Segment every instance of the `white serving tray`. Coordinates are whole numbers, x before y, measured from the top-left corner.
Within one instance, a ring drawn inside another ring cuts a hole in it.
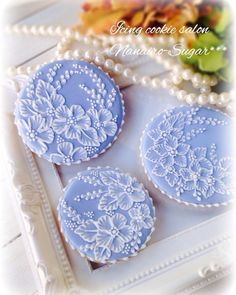
[[[131,86],[122,90],[125,102],[126,114],[123,130],[118,139],[107,152],[97,158],[85,163],[69,167],[57,167],[35,156],[23,144],[17,133],[14,123],[13,106],[17,94],[7,88],[2,100],[1,111],[1,133],[6,149],[6,160],[8,164],[9,181],[15,193],[15,203],[20,220],[33,271],[40,290],[42,294],[76,294],[109,295],[118,294],[127,295],[138,294],[154,295],[189,294],[229,274],[232,268],[231,250],[232,246],[232,211],[229,207],[223,208],[202,209],[183,206],[164,197],[146,178],[139,157],[139,143],[142,130],[151,117],[163,110],[179,104],[175,98],[169,96],[167,92],[162,90],[150,90],[137,86]],[[137,177],[149,191],[157,208],[157,226],[147,247],[136,256],[125,262],[120,262],[113,265],[97,266],[93,265],[70,248],[65,242],[59,231],[56,208],[64,186],[79,171],[89,166],[107,165],[117,167]],[[44,20],[58,10],[63,10],[64,2],[41,11],[37,19],[41,21],[44,14]],[[36,51],[31,55],[33,61],[45,59],[45,54],[39,55]],[[54,43],[50,40],[47,44],[48,50]],[[29,18],[24,21],[30,23],[34,21]],[[12,81],[7,86],[16,86]],[[141,70],[147,69],[147,63]],[[46,55],[50,57],[50,49]],[[34,50],[38,49],[35,44]]]
[[[232,240],[231,230],[232,212],[227,208],[200,209],[183,206],[165,198],[147,179],[142,168],[138,153],[138,145],[141,132],[149,117],[163,109],[177,104],[176,100],[169,97],[164,91],[156,93],[132,86],[123,91],[126,109],[126,117],[124,129],[118,139],[104,155],[85,163],[68,167],[57,168],[50,163],[33,155],[22,143],[18,135],[9,103],[14,97],[13,93],[8,93],[8,101],[2,106],[5,110],[1,116],[1,131],[6,148],[6,158],[9,168],[11,185],[14,189],[19,213],[22,219],[22,224],[31,255],[32,265],[44,294],[66,294],[70,291],[83,290],[85,294],[143,294],[144,290],[146,294],[190,294],[194,290],[220,278],[228,274],[231,268],[230,247]],[[148,246],[136,256],[125,262],[120,262],[114,265],[95,267],[68,246],[59,232],[56,207],[63,188],[71,177],[81,170],[89,166],[108,165],[108,164],[130,173],[143,182],[153,198],[157,211],[157,227]]]

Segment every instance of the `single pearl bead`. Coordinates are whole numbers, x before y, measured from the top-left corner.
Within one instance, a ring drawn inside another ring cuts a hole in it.
[[[233,113],[234,111],[234,106],[232,102],[231,102],[227,104],[226,109],[228,112]]]
[[[101,55],[96,55],[95,58],[95,62],[100,65],[103,65],[105,61],[105,58]]]
[[[133,41],[133,36],[132,35],[128,35],[126,36],[126,40],[128,43],[132,43]]]
[[[114,68],[114,72],[118,74],[121,74],[123,70],[123,65],[118,63],[116,64],[115,64]]]
[[[23,25],[21,29],[24,34],[29,34],[29,27],[27,25]]]
[[[85,51],[84,55],[85,59],[89,60],[93,60],[94,58],[94,52],[90,50],[86,50],[88,51]]]
[[[174,37],[170,36],[169,38],[168,36],[168,42],[170,45],[175,44],[176,41]]]
[[[100,42],[98,40],[94,39],[92,43],[93,46],[95,47],[99,47],[100,46]]]
[[[200,94],[197,98],[197,102],[201,105],[205,105],[207,103],[208,99],[208,97],[204,94]]]
[[[63,30],[61,26],[57,26],[55,29],[55,33],[60,36],[62,35]]]
[[[218,81],[217,77],[215,76],[211,76],[210,80],[210,84],[209,82],[210,86],[214,86],[217,85]]]
[[[218,99],[218,94],[214,92],[211,92],[208,96],[208,100],[210,104],[214,104],[213,105],[217,103]]]
[[[202,78],[202,84],[205,85],[210,85],[210,77],[208,75],[204,75]]]
[[[220,108],[224,108],[226,104],[219,100],[218,100],[216,104],[216,106]]]
[[[32,67],[30,66],[29,65],[26,69],[26,73],[29,74],[32,72]]]
[[[63,34],[68,37],[72,37],[73,35],[73,31],[72,30],[68,28],[69,29],[64,30],[64,33]]]
[[[180,65],[175,65],[173,68],[173,72],[177,74],[178,73],[179,74],[181,72],[182,68]]]
[[[54,30],[55,31],[53,26],[49,26],[47,29],[47,33],[51,36],[55,35],[54,34]]]
[[[12,29],[13,32],[17,34],[20,33],[20,29],[18,25],[14,25]]]
[[[166,42],[166,38],[162,36],[161,36],[159,37],[158,38],[159,44],[164,44]]]
[[[186,98],[186,102],[191,105],[195,103],[196,101],[196,94],[195,93],[191,93],[187,95]]]
[[[104,65],[106,68],[112,70],[114,67],[114,61],[111,59],[106,59]]]
[[[90,45],[92,40],[91,37],[87,36],[85,36],[83,40],[85,44],[89,45],[89,43]]]
[[[36,65],[35,68],[36,71],[40,69],[42,65]]]
[[[203,93],[209,93],[211,91],[211,87],[209,85],[205,85],[200,87],[200,92]]]
[[[31,32],[33,35],[37,35],[38,33],[38,28],[36,26],[32,26],[31,28]]]
[[[132,80],[135,84],[139,84],[141,79],[141,77],[139,75],[135,74],[132,76]]]
[[[21,66],[17,68],[17,74],[23,74],[25,72],[23,67]]]
[[[156,88],[160,87],[161,83],[160,79],[158,78],[154,78],[153,80],[152,78],[151,84],[153,88]]]
[[[175,86],[172,86],[169,90],[169,94],[173,96],[176,96],[179,90],[179,88]]]
[[[38,30],[39,34],[44,35],[47,33],[46,27],[42,25],[38,28]]]
[[[201,83],[193,83],[193,87],[196,89],[201,89],[202,85]],[[205,87],[205,86],[204,85],[204,87]]]
[[[195,84],[196,82],[196,84],[200,84],[202,82],[202,78],[200,74],[199,73],[195,73],[192,78],[192,82]]]
[[[220,94],[219,97],[219,101],[223,103],[224,104],[228,103],[230,100],[230,94],[225,92],[224,92]]]
[[[74,35],[75,40],[79,41],[81,38],[80,33],[79,32],[75,32]]]
[[[185,69],[182,73],[182,78],[185,80],[191,80],[193,75],[193,71],[190,69]]]
[[[165,89],[170,87],[172,83],[171,82],[170,80],[166,78],[167,79],[163,79],[161,83],[162,87],[165,88]]]
[[[166,69],[171,69],[172,65],[173,65],[171,60],[168,59],[164,61],[163,64]]]
[[[73,51],[70,50],[66,51],[64,55],[65,59],[71,59],[72,57],[72,52]]]
[[[150,77],[146,76],[144,76],[140,79],[142,80],[140,81],[142,86],[146,86],[151,83],[151,81]]]
[[[137,42],[142,43],[143,41],[143,37],[140,35],[136,37]]]
[[[177,99],[180,101],[184,101],[187,94],[188,93],[184,90],[179,90],[177,93]]]
[[[65,43],[60,43],[60,41],[57,45],[57,50],[61,51],[66,49],[67,46],[65,46]]]
[[[57,57],[61,55],[61,52],[58,50],[55,51],[55,56]]]
[[[182,77],[179,75],[174,75],[172,78],[172,82],[176,85],[180,84],[182,81]]]
[[[7,70],[7,74],[10,76],[14,76],[16,73],[16,68],[14,67],[9,67]]]
[[[121,35],[120,34],[117,38],[117,42],[120,43],[122,43],[124,40],[123,36]]]
[[[124,69],[123,73],[124,77],[130,78],[132,75],[132,70],[128,68]]]
[[[82,57],[82,55],[78,49],[76,50],[74,50],[73,55],[74,57],[78,59]]]

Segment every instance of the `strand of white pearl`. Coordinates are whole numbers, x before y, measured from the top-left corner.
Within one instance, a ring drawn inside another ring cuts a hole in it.
[[[114,45],[115,43],[126,44],[136,44],[148,52],[153,53],[150,49],[150,45],[165,45],[165,47],[175,44],[176,40],[172,37],[166,36],[162,36],[155,38],[151,37],[135,36],[131,35],[125,36],[111,36],[101,35],[99,39],[95,36],[82,36],[77,32],[71,32],[58,43],[56,55],[60,55],[62,50],[64,51],[69,49],[74,40],[79,41],[83,40],[84,43],[95,47],[106,47],[110,45]],[[164,58],[161,56],[155,54],[151,55],[150,53],[150,57],[154,58],[158,63],[162,63],[167,70],[172,70],[172,80],[174,84],[178,84],[182,82],[182,80],[191,81],[194,87],[195,88],[199,88],[201,92],[206,93],[210,92],[210,86],[214,86],[218,84],[218,79],[213,75],[202,74],[195,72],[188,66],[184,65],[180,65],[177,61],[175,63],[173,59],[169,58]],[[182,39],[178,41],[182,43],[185,41]]]
[[[123,65],[114,63],[113,59],[106,59],[100,54],[94,55],[94,52],[90,51],[85,51],[83,55],[77,50],[72,51],[68,50],[66,44],[70,46],[74,39],[80,41],[85,41],[86,44],[91,44],[95,46],[104,48],[105,45],[109,43],[113,44],[116,39],[114,36],[101,36],[96,41],[96,37],[83,37],[77,32],[75,32],[69,28],[63,28],[60,26],[55,27],[49,26],[50,27],[40,26],[31,26],[29,27],[25,25],[21,26],[16,25],[12,27],[7,27],[6,32],[9,33],[40,35],[57,36],[62,37],[57,53],[60,57],[66,59],[75,58],[84,59],[95,62],[97,64],[116,74],[123,74],[124,77],[131,79],[134,84],[138,84],[155,88],[161,87],[168,89],[170,94],[176,96],[181,101],[185,101],[190,104],[198,103],[202,105],[210,103],[219,107],[226,107],[229,112],[232,108],[232,104],[229,103],[230,99],[230,93],[223,93],[219,94],[212,92],[207,95],[203,93],[197,96],[195,93],[188,93],[184,90],[179,88],[178,86],[182,81],[182,79],[176,78],[180,71],[182,73],[181,77],[185,80],[192,80],[188,77],[194,77],[191,79],[200,80],[202,76],[198,73],[191,72],[191,69],[186,69],[177,64],[173,65],[167,59],[163,64],[168,68],[173,67],[173,73],[177,73],[177,75],[172,75],[172,79],[164,79],[161,81],[157,78],[152,79],[147,76],[140,77],[139,75],[133,74],[131,69],[127,68],[123,68]],[[41,64],[34,67],[19,67],[15,69],[12,68],[8,69],[8,74],[12,75],[17,74],[22,74],[24,73],[29,74],[40,68]],[[127,36],[125,39],[123,35],[121,39],[119,36],[119,41],[132,41],[133,37]],[[216,84],[216,82],[209,80],[209,76],[205,75],[205,85],[207,81],[211,81],[211,86]],[[164,43],[164,38],[159,38],[160,44]],[[147,38],[149,43],[155,42],[151,38]],[[139,42],[142,44],[144,38],[138,38]],[[161,59],[159,55],[156,61],[160,63]],[[168,38],[171,44],[173,42],[173,38]],[[64,55],[62,54],[64,50]]]
[[[161,56],[156,57],[158,63],[162,63],[167,69],[171,69],[175,75],[172,79],[157,80],[156,79],[154,83],[153,80],[146,76],[139,78],[138,79],[136,73],[132,78],[132,73],[131,69],[127,68],[122,72],[121,64],[115,64],[111,59],[105,60],[105,58],[101,56],[93,60],[94,52],[90,50],[84,55],[88,60],[93,61],[101,66],[104,66],[113,72],[113,67],[115,68],[119,68],[119,71],[114,71],[116,73],[123,74],[126,78],[130,78],[134,84],[140,84],[144,86],[148,86],[156,88],[160,86],[164,88],[169,89],[169,93],[176,96],[181,101],[185,101],[189,104],[197,103],[201,105],[210,104],[222,108],[226,107],[231,110],[232,106],[228,104],[231,99],[230,93],[224,92],[218,95],[217,93],[211,91],[210,86],[213,86],[217,84],[217,79],[208,75],[203,75],[201,82],[204,85],[201,88],[202,92],[198,95],[194,93],[188,93],[184,90],[177,87],[183,80],[190,81],[192,76],[193,81],[195,78],[201,79],[201,75],[198,73],[194,73],[190,68],[181,66],[178,64],[173,62],[173,60],[167,58],[165,59]],[[68,59],[72,58],[79,59],[82,57],[79,50],[68,50],[73,42],[72,37],[68,38],[63,38],[59,44],[57,50],[57,54],[59,58],[63,58]],[[207,91],[203,88],[205,85],[209,90]],[[182,76],[178,75],[182,72]],[[185,79],[181,79],[183,75]],[[93,40],[90,38],[90,42]]]

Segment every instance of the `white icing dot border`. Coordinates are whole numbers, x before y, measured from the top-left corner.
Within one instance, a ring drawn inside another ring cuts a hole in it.
[[[86,61],[87,63],[94,66],[104,73],[107,77],[109,79],[113,82],[115,87],[117,91],[120,96],[121,105],[122,109],[122,120],[119,128],[117,133],[114,137],[112,141],[103,149],[98,153],[95,153],[92,157],[88,157],[84,160],[80,160],[75,163],[67,163],[61,164],[53,162],[51,159],[47,159],[42,155],[37,154],[38,158],[39,157],[46,160],[47,161],[60,166],[68,166],[80,164],[82,162],[86,162],[92,159],[96,158],[100,155],[106,152],[115,142],[118,138],[123,129],[123,126],[125,122],[124,117],[125,119],[125,106],[122,92],[121,91],[119,85],[116,84],[115,80],[111,77],[110,77],[109,73],[105,71],[99,66],[98,66],[92,62],[90,62]],[[13,114],[14,114],[14,124],[16,125],[18,134],[19,136],[22,140],[25,145],[35,154],[36,154],[34,151],[32,151],[26,142],[24,138],[20,135],[17,123],[16,115],[16,111],[17,105],[18,104],[20,100],[19,95],[20,91],[16,100],[14,104],[15,106]],[[75,60],[71,60],[64,59],[58,61],[74,61]],[[78,60],[78,62],[86,60],[80,59],[82,60]],[[41,66],[43,67],[48,64],[45,64]],[[36,72],[40,71],[41,67],[40,69],[36,71]],[[28,79],[27,81],[24,83],[27,83]]]
[[[233,203],[234,202],[233,198],[227,202],[209,204],[203,205],[205,204],[199,204],[188,202],[178,199],[175,197],[169,194],[164,190],[154,183],[148,173],[146,168],[145,168],[143,155],[142,150],[142,145],[145,132],[147,128],[156,118],[159,115],[166,112],[177,108],[186,107],[186,105],[179,105],[181,106],[177,106],[170,108],[166,109],[162,111],[155,116],[151,118],[151,120],[147,123],[146,124],[142,132],[140,140],[139,151],[139,155],[141,160],[141,164],[148,179],[156,189],[157,189],[164,195],[163,200],[166,195],[170,200],[174,200],[177,203],[196,208],[211,208],[213,207],[218,208],[222,206],[227,206]],[[205,108],[209,110],[213,110],[222,114],[229,118],[230,120],[234,120],[234,118],[233,118],[226,113],[220,110],[209,107],[204,106],[204,107],[197,105],[194,105],[189,107],[194,107]]]
[[[128,173],[122,172],[119,168],[115,168],[108,166],[98,166],[94,167],[87,167],[87,169],[82,171],[85,171],[97,168],[95,169],[104,168],[112,169],[116,171],[132,177],[134,180],[140,183],[142,188],[149,198],[151,202],[151,205],[154,213],[153,222],[154,220],[153,225],[150,232],[145,241],[140,248],[136,252],[132,254],[127,257],[122,257],[124,258],[111,260],[105,262],[103,263],[108,265],[113,264],[119,261],[126,261],[132,257],[137,256],[140,251],[144,250],[147,246],[147,245],[151,238],[151,236],[155,229],[155,224],[157,223],[156,212],[156,208],[154,207],[153,200],[150,196],[149,193],[142,183],[138,181],[136,177],[133,176]],[[63,193],[61,197],[59,199],[57,209],[58,213],[58,217],[60,228],[61,233],[62,233],[64,238],[71,248],[79,253],[81,257],[85,258],[89,261],[97,263],[101,263],[103,262],[97,261],[87,257],[85,254],[81,253],[78,249],[71,245],[71,244],[67,236],[62,227],[61,220],[59,212],[60,203],[64,198],[64,194],[65,190],[69,187],[70,183],[75,180],[78,179],[78,174],[82,172],[81,171],[77,173],[77,175],[69,180],[67,186],[63,188]]]

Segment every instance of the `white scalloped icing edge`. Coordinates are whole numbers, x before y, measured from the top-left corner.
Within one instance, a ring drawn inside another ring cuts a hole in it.
[[[140,139],[139,151],[139,155],[141,159],[141,163],[145,173],[148,179],[154,186],[157,189],[171,200],[174,200],[175,202],[196,208],[212,208],[212,207],[216,208],[223,206],[227,206],[230,204],[234,202],[234,200],[233,199],[226,202],[210,204],[199,204],[187,202],[179,199],[173,196],[168,194],[165,190],[160,189],[160,187],[153,182],[147,171],[145,167],[144,162],[142,151],[142,145],[144,134],[148,126],[155,120],[157,116],[170,110],[172,110],[176,108],[186,107],[186,106],[187,105],[182,105],[167,109],[165,110],[153,117],[151,119],[145,126]],[[187,107],[202,108],[204,108],[218,112],[226,116],[230,119],[233,120],[233,118],[224,112],[218,109],[216,109],[209,107],[204,107],[202,106],[197,105],[193,106],[187,106]]]
[[[89,62],[85,60],[81,59],[76,61],[85,61],[90,64],[95,66],[107,76],[114,84],[114,85],[120,96],[122,111],[122,120],[120,124],[120,126],[117,132],[117,133],[109,144],[103,149],[98,153],[95,153],[92,157],[88,157],[84,160],[79,160],[79,161],[68,164],[67,163],[63,164],[54,162],[50,159],[46,159],[43,155],[40,155],[31,150],[27,143],[26,143],[24,138],[20,135],[19,129],[17,125],[16,114],[16,108],[18,103],[20,99],[19,96],[17,98],[14,104],[15,106],[14,113],[13,111],[14,117],[14,124],[16,125],[18,134],[22,140],[25,145],[34,153],[39,157],[44,159],[51,163],[61,166],[70,166],[75,164],[79,164],[83,162],[86,162],[92,159],[96,158],[100,155],[106,152],[114,143],[118,138],[123,129],[122,129],[125,122],[124,119],[125,115],[125,109],[123,95],[121,92],[120,88],[112,77],[110,77],[109,73],[105,71],[99,66],[98,66],[92,62]],[[65,61],[74,61],[76,60],[70,59],[64,59],[59,61],[67,60]],[[45,66],[45,64],[41,66]]]
[[[140,248],[136,252],[132,254],[127,257],[123,257],[123,258],[106,261],[103,262],[94,260],[88,257],[84,254],[79,251],[80,250],[71,245],[62,227],[59,209],[61,201],[64,199],[64,193],[66,189],[67,189],[71,182],[78,178],[77,176],[81,171],[77,173],[78,174],[74,177],[69,180],[67,186],[63,188],[63,194],[59,199],[58,206],[57,206],[59,225],[60,223],[60,229],[63,236],[72,249],[76,251],[83,257],[87,259],[92,262],[107,264],[105,265],[113,264],[119,261],[126,261],[132,257],[137,256],[139,252],[146,248],[147,245],[151,238],[151,236],[155,229],[155,223],[157,222],[156,213],[156,209],[153,204],[153,200],[150,196],[149,193],[142,183],[137,180],[137,178],[127,173],[122,172],[119,168],[114,168],[109,166],[105,166],[101,167],[102,166],[98,166],[94,167],[87,167],[85,171],[93,169],[98,169],[105,168],[112,169],[119,172],[129,176],[133,179],[141,184],[142,188],[149,198],[150,200],[154,215],[153,220],[153,225],[150,232],[145,241]]]

